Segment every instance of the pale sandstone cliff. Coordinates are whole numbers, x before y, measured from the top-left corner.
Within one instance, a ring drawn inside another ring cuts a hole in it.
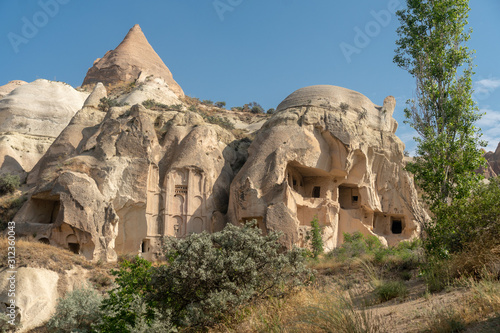
[[[249,149],[249,158],[231,185],[231,194],[229,208],[229,219],[234,222],[257,219],[262,227],[268,230],[281,230],[285,232],[287,246],[294,244],[305,245],[305,237],[310,228],[310,222],[316,215],[324,232],[323,237],[328,250],[343,242],[343,233],[357,231],[378,236],[384,243],[393,245],[402,240],[417,236],[419,231],[419,222],[426,218],[425,212],[420,208],[412,180],[403,169],[403,157],[404,145],[394,134],[397,124],[392,115],[396,103],[392,96],[385,98],[383,106],[377,106],[361,94],[345,88],[330,86],[313,86],[298,90],[285,99],[277,108],[277,112],[262,128]]]
[[[0,100],[0,173],[12,173],[21,175],[31,170],[62,130],[66,127],[73,116],[82,106],[88,94],[77,91],[70,86],[64,83],[40,79],[31,83],[21,85]]]

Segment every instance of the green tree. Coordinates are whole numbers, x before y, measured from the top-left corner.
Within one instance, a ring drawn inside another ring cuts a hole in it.
[[[319,223],[317,217],[318,216],[314,216],[313,220],[311,222],[311,226],[312,228],[310,234],[310,240],[313,253],[313,257],[317,259],[318,255],[322,254],[324,250],[323,246],[322,231],[319,225]]]
[[[481,134],[474,124],[481,116],[472,98],[473,52],[465,45],[470,37],[471,30],[466,30],[469,9],[468,0],[407,0],[407,8],[397,12],[401,25],[397,31],[399,37],[394,62],[400,67],[408,71],[416,80],[416,97],[408,102],[409,107],[405,109],[407,121],[418,133],[416,155],[414,161],[408,164],[407,169],[414,174],[416,182],[425,192],[424,196],[434,214],[454,200],[468,197],[472,189],[476,187],[480,178],[474,171],[484,163],[479,147],[486,145],[479,140]]]
[[[148,261],[137,256],[132,262],[124,261],[121,265],[120,270],[111,272],[116,276],[115,284],[117,284],[116,288],[108,292],[108,298],[104,299],[101,306],[102,314],[102,322],[99,327],[99,332],[138,332],[137,326],[155,326],[161,320],[167,327],[169,324],[168,312],[165,316],[160,316],[156,310],[156,303],[146,297],[153,289],[151,282],[152,268],[152,264]],[[166,329],[165,332],[170,331]]]

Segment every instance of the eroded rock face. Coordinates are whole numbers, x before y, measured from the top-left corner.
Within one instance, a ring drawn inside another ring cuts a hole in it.
[[[13,90],[22,85],[27,84],[27,82],[20,80],[13,80],[2,86],[0,86],[0,99],[4,97],[10,93]]]
[[[377,106],[360,93],[343,88],[331,86],[312,86],[295,91],[279,105],[276,113],[261,129],[249,149],[249,158],[232,183],[228,217],[235,224],[256,218],[261,228],[268,230],[280,230],[284,232],[286,246],[305,245],[305,235],[310,229],[310,222],[316,215],[324,231],[323,238],[328,249],[334,248],[343,242],[343,233],[359,231],[367,235],[376,235],[384,243],[393,245],[400,241],[414,237],[419,233],[419,222],[427,218],[426,213],[420,208],[411,178],[403,169],[403,157],[404,145],[394,134],[397,124],[392,115],[396,101],[392,96],[385,98],[383,106]]]
[[[28,237],[36,233],[35,239],[46,238],[54,245],[80,253],[90,260],[116,260],[118,253],[141,253],[144,257],[154,259],[160,250],[160,239],[166,235],[182,237],[192,232],[215,231],[224,227],[230,185],[235,173],[245,157],[245,142],[236,141],[232,134],[218,126],[205,123],[200,115],[190,112],[150,111],[139,105],[112,108],[107,114],[87,103],[85,107],[78,112],[28,178],[28,182],[36,185],[30,198],[15,217],[18,233]]]
[[[484,154],[484,156],[486,159],[488,163],[488,169],[490,173],[488,178],[493,177],[497,175],[500,175],[500,142],[495,151],[496,152],[491,152],[491,151]]]
[[[162,60],[148,42],[139,25],[136,24],[128,33],[123,41],[119,44],[117,48],[106,53],[103,58],[97,59],[89,70],[83,82],[82,86],[102,82],[104,85],[122,83],[130,83],[134,82],[140,78],[152,77],[161,78],[167,85],[170,90],[179,98],[184,96],[182,89],[173,78],[172,74]]]
[[[82,106],[88,94],[77,91],[70,86],[64,83],[40,79],[31,83],[22,85],[12,91],[6,96],[0,100],[0,168],[1,172],[17,173],[21,175],[25,172],[30,171],[47,150],[50,145],[67,125],[73,116]]]

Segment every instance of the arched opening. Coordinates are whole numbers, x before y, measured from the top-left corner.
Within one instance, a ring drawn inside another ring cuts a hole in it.
[[[79,254],[80,252],[80,245],[77,240],[76,235],[72,234],[72,235],[67,236],[67,239],[68,249],[72,252],[76,254]]]
[[[50,240],[47,238],[43,237],[43,238],[38,239],[38,243],[39,241],[40,243],[50,245]]]

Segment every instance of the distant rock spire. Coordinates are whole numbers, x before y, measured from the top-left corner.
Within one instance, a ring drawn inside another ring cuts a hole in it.
[[[129,31],[122,42],[113,50],[107,52],[104,57],[96,60],[93,66],[89,69],[83,82],[82,86],[101,82],[106,85],[124,82],[132,82],[139,78],[140,75],[144,76],[146,74],[161,78],[167,83],[169,87],[177,96],[182,97],[184,94],[182,89],[173,78],[172,74],[168,68],[149,43],[138,24],[135,24]]]

